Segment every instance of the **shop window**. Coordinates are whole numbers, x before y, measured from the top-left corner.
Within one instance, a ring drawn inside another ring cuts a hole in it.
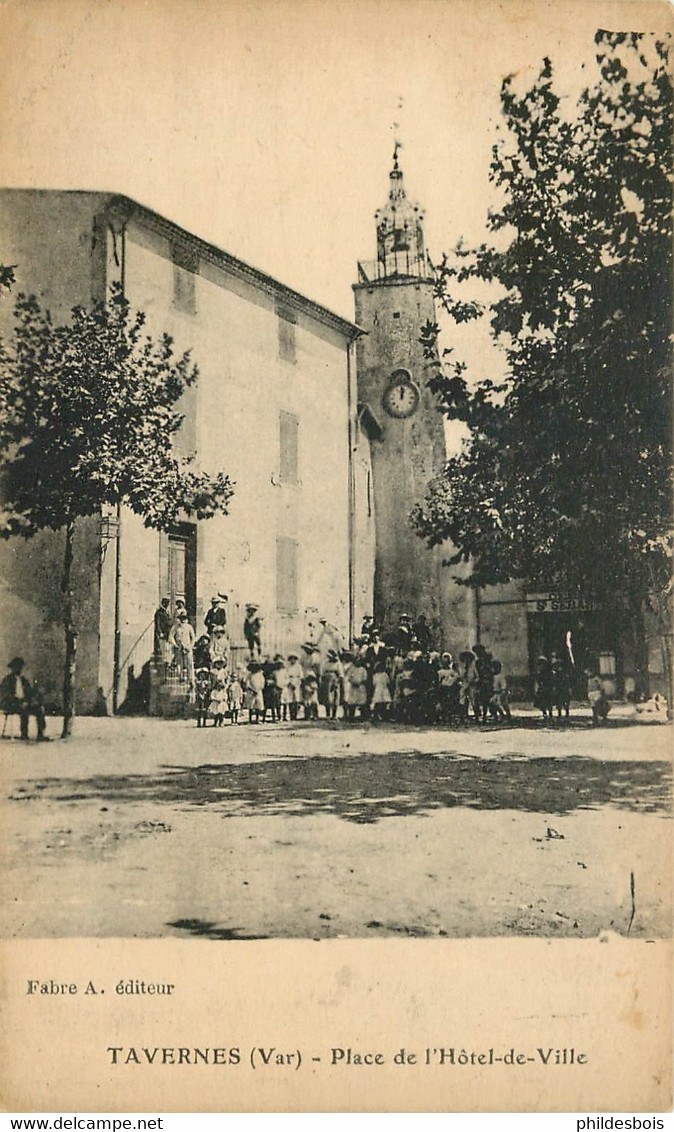
[[[614,652],[603,652],[599,654],[599,675],[604,676],[615,676],[616,672],[616,658]]]

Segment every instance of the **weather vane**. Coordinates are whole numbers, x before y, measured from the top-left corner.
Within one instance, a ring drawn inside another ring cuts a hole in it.
[[[394,167],[398,168],[398,153],[401,148],[403,148],[399,135],[400,125],[398,121],[393,121],[394,137],[394,151],[393,155]],[[397,109],[401,110],[403,106],[403,99],[401,95],[398,100],[398,105]]]

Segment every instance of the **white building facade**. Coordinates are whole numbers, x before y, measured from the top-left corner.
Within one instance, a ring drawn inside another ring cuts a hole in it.
[[[78,680],[78,710],[91,710],[97,694],[111,706],[150,707],[149,675],[155,610],[162,596],[184,599],[198,636],[213,594],[227,595],[228,626],[235,655],[244,652],[242,629],[246,603],[256,603],[263,618],[262,651],[285,654],[315,636],[324,617],[347,643],[364,613],[372,610],[374,516],[368,490],[369,441],[359,422],[353,356],[358,327],[127,198],[105,194],[7,190],[0,194],[3,257],[16,265],[16,290],[35,293],[59,321],[76,304],[102,297],[114,281],[121,282],[132,309],[144,311],[151,336],[171,335],[177,355],[188,349],[199,370],[198,384],[186,393],[179,445],[206,472],[226,471],[236,488],[228,513],[200,523],[188,517],[166,534],[146,529],[141,518],[128,511],[80,524],[76,549],[76,605],[83,611]],[[46,577],[37,564],[51,557],[57,569],[61,551],[61,536],[44,534],[24,544],[14,541],[0,548],[5,653],[21,653],[40,677],[50,703],[58,707],[61,662],[57,602],[44,591]]]

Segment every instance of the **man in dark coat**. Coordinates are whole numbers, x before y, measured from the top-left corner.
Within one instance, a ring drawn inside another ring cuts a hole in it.
[[[173,657],[173,647],[169,642],[169,635],[173,626],[173,619],[171,615],[171,598],[162,598],[160,605],[154,612],[154,661],[163,679],[167,679],[170,664]]]
[[[372,670],[376,664],[386,659],[387,653],[387,647],[381,639],[377,629],[373,629],[371,633],[369,643],[366,650],[365,657],[367,667]]]
[[[371,634],[375,627],[374,618],[370,615],[365,615],[363,618],[360,636],[369,642]]]
[[[398,626],[393,635],[393,642],[397,655],[406,656],[412,647],[412,628],[409,616],[404,614],[400,617]]]
[[[0,706],[5,715],[16,714],[20,715],[20,731],[22,740],[28,740],[28,723],[31,713],[36,718],[38,733],[38,741],[49,741],[45,735],[46,715],[40,692],[23,674],[25,664],[22,658],[16,657],[8,665],[9,671],[0,683]]]
[[[563,711],[567,720],[570,714],[570,704],[572,692],[572,676],[570,667],[565,658],[553,653],[551,657],[551,673],[552,695],[553,704],[557,711],[558,718],[561,718]]]
[[[216,627],[227,629],[227,611],[226,604],[228,599],[226,595],[219,593],[211,599],[211,608],[207,611],[204,622],[207,631],[210,636]]]
[[[251,659],[261,655],[261,637],[262,619],[258,612],[259,608],[256,604],[248,603],[246,606],[246,616],[243,625],[243,633],[249,649]]]
[[[551,721],[553,717],[553,675],[551,661],[547,656],[543,655],[538,657],[536,664],[533,706],[538,707],[542,712],[544,720],[549,719]]]
[[[173,623],[170,610],[170,601],[169,597],[163,597],[154,615],[154,653],[156,665],[167,664],[169,651],[168,639]]]

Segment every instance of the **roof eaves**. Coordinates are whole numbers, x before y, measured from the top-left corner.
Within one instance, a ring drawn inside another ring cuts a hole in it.
[[[361,327],[284,284],[261,270],[250,265],[181,227],[153,210],[121,194],[117,194],[109,200],[108,211],[120,214],[127,220],[134,217],[140,219],[170,239],[182,240],[191,244],[200,256],[281,301],[301,311],[342,334],[351,341],[366,333]]]

